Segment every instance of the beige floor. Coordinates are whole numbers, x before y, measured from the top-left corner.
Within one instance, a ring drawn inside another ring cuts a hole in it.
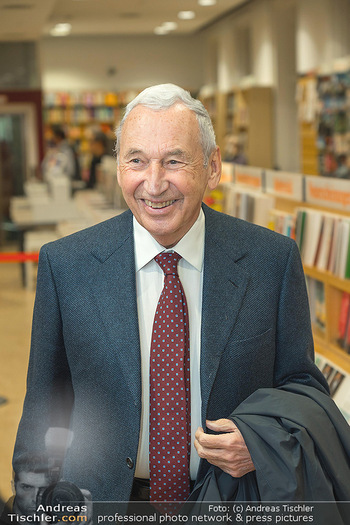
[[[32,312],[34,300],[34,293],[23,289],[21,285],[20,268],[18,264],[1,263],[0,268],[0,396],[7,398],[8,402],[0,407],[0,496],[5,501],[11,496],[11,461],[17,426],[21,413],[25,390],[26,373],[28,360]]]

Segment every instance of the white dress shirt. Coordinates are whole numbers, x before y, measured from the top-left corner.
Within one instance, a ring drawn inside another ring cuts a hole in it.
[[[163,288],[164,273],[153,258],[163,251],[175,251],[183,258],[179,261],[178,268],[179,276],[186,295],[189,317],[190,339],[191,412],[191,460],[190,464],[191,480],[196,478],[199,462],[199,457],[194,447],[194,436],[197,429],[201,424],[200,360],[200,343],[203,277],[204,253],[205,219],[202,209],[197,220],[190,230],[171,250],[167,250],[154,239],[147,230],[140,225],[134,217],[133,223],[135,254],[137,300],[141,355],[142,403],[141,425],[139,446],[135,476],[149,479],[149,367],[151,338],[156,307]]]

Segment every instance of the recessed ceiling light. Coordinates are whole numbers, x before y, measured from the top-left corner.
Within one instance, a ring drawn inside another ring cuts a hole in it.
[[[198,4],[202,6],[211,6],[216,4],[218,2],[215,0],[198,0]]]
[[[195,13],[196,12],[188,10],[190,11],[180,11],[177,16],[178,16],[179,19],[184,20],[190,20],[195,18]]]
[[[165,22],[161,25],[168,31],[172,31],[177,29],[178,25],[176,22],[168,21],[170,22]]]
[[[59,23],[55,25],[53,29],[51,29],[50,34],[53,36],[64,36],[68,35],[71,31],[72,27],[71,24],[67,23]]]
[[[161,26],[157,26],[154,30],[154,33],[158,35],[164,35],[168,33],[169,32],[165,27]]]

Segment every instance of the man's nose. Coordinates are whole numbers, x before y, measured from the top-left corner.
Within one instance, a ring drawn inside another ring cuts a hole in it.
[[[166,178],[166,171],[163,166],[161,162],[155,160],[150,162],[147,168],[145,177],[144,186],[148,194],[156,196],[161,194],[167,189],[168,185]]]

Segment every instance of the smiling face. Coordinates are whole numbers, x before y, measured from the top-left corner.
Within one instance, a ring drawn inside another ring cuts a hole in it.
[[[168,248],[175,245],[189,230],[198,217],[203,196],[207,185],[210,189],[214,189],[219,181],[221,170],[220,153],[218,147],[210,156],[208,166],[204,168],[204,157],[200,140],[200,129],[195,114],[182,104],[176,104],[168,109],[156,111],[141,105],[136,106],[129,114],[122,129],[118,162],[118,181],[122,189],[124,197],[135,218],[159,243]]]

